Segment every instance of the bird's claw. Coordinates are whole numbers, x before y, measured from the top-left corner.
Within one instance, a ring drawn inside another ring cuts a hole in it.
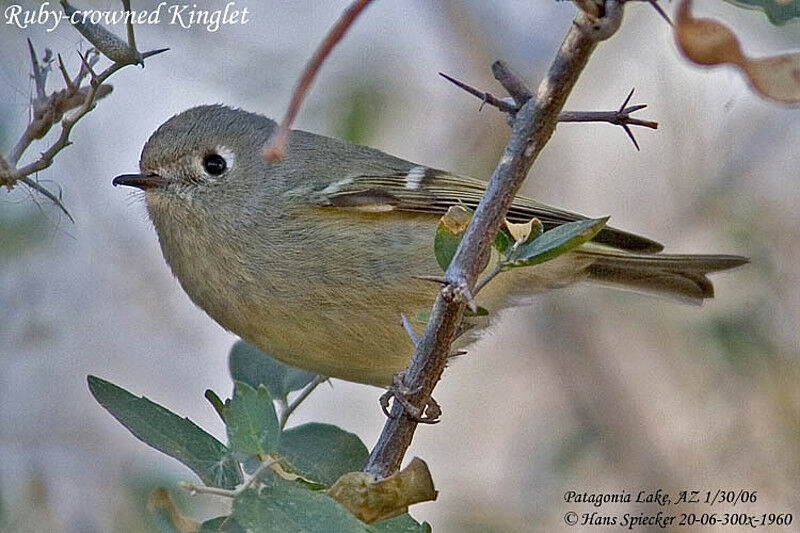
[[[440,422],[441,409],[437,402],[431,397],[427,399],[423,408],[418,408],[409,401],[408,397],[420,392],[422,387],[417,387],[412,389],[405,385],[404,380],[404,372],[399,372],[393,378],[393,383],[384,394],[380,397],[379,401],[384,414],[389,418],[395,418],[390,411],[390,401],[393,397],[403,407],[403,415],[416,423],[433,424]]]

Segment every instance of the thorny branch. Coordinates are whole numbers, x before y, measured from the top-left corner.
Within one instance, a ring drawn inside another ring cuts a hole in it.
[[[605,122],[622,127],[638,151],[639,145],[629,127],[631,125],[657,129],[659,124],[653,121],[643,120],[632,117],[631,114],[647,107],[646,103],[627,107],[633,95],[634,89],[631,90],[622,104],[616,111],[561,111],[558,118],[559,122]],[[463,82],[443,73],[438,73],[443,77],[460,88],[482,100],[481,106],[488,104],[504,112],[514,115],[520,108],[522,104],[517,104],[517,97],[500,99],[488,92],[481,91]],[[528,97],[522,102],[527,101]]]
[[[450,353],[450,347],[460,328],[464,311],[476,285],[480,271],[497,232],[517,191],[537,157],[554,132],[565,102],[598,43],[613,36],[621,24],[623,8],[619,0],[604,0],[602,17],[598,17],[579,11],[546,76],[542,81],[537,92],[521,105],[511,118],[512,128],[511,136],[463,239],[445,274],[446,284],[437,296],[423,336],[419,340],[410,364],[403,374],[402,389],[412,392],[403,398],[406,402],[396,401],[364,470],[382,479],[398,469],[419,422],[408,416],[402,403],[410,403],[417,412],[423,412],[431,403],[431,393],[440,379]],[[496,63],[492,69],[510,94],[520,97],[524,84],[503,63]]]
[[[358,16],[369,4],[373,0],[355,0],[342,15],[323,40],[308,63],[295,88],[286,113],[280,124],[262,150],[262,157],[269,160],[282,159],[285,153],[287,146],[290,128],[304,99],[306,93],[323,63],[334,47],[343,37]]]
[[[7,156],[0,155],[0,187],[5,186],[11,189],[19,181],[50,199],[72,220],[60,198],[37,183],[31,175],[49,167],[58,153],[71,144],[69,136],[78,121],[95,108],[96,102],[112,92],[112,86],[104,83],[116,72],[126,66],[136,64],[144,65],[144,59],[167,50],[163,49],[141,53],[136,49],[131,16],[127,24],[128,42],[123,41],[101,26],[89,23],[75,24],[76,28],[95,48],[80,56],[81,66],[74,78],[70,77],[59,53],[58,66],[66,88],[47,94],[46,89],[47,76],[52,70],[52,53],[48,48],[40,63],[32,43],[28,40],[36,97],[31,101],[32,114],[31,121]],[[17,164],[34,141],[41,139],[60,121],[61,129],[58,138],[34,160],[22,166]],[[112,64],[98,74],[94,69],[101,54],[111,60]],[[60,0],[64,11],[69,15],[75,9],[65,0]],[[130,0],[122,0],[124,9],[130,10]],[[88,84],[82,84],[88,76]]]

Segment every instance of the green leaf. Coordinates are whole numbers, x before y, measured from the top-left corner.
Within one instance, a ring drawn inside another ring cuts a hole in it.
[[[463,205],[452,205],[440,220],[435,234],[434,243],[434,252],[437,261],[442,270],[446,271],[466,231],[472,216],[472,211]]]
[[[513,246],[514,242],[513,238],[510,234],[507,229],[501,228],[498,232],[494,242],[493,241],[493,246],[501,255],[505,256],[509,249]]]
[[[776,0],[726,0],[730,3],[746,9],[760,10],[764,12],[771,23],[775,25],[782,25],[794,18],[800,17],[800,0],[788,0],[784,2]]]
[[[247,455],[270,453],[277,451],[280,430],[278,420],[272,398],[266,386],[260,385],[257,390],[246,383],[236,380],[233,399],[225,409],[225,418],[230,446],[232,450]]]
[[[236,465],[227,447],[186,418],[181,417],[144,397],[137,397],[117,386],[90,374],[87,379],[93,397],[136,437],[152,447],[180,461],[194,472],[206,485],[231,489],[242,481],[239,475]]]
[[[368,459],[369,452],[359,437],[334,425],[319,423],[308,423],[284,431],[280,438],[279,453],[285,457],[291,465],[309,477],[327,486],[331,486],[340,476],[348,472],[361,470]]]
[[[597,219],[590,219],[577,221],[561,225],[544,233],[538,238],[526,244],[519,246],[511,256],[504,266],[510,268],[535,265],[551,260],[591,240],[603,227],[607,221],[608,217]]]
[[[221,516],[216,518],[205,521],[201,526],[200,533],[246,533],[245,529],[240,526],[231,516]]]
[[[431,314],[431,310],[432,309],[429,308],[420,310],[415,314],[414,319],[419,322],[426,324],[430,320]]]
[[[431,533],[432,529],[429,523],[420,523],[415,520],[407,513],[396,517],[384,520],[371,524],[372,531],[376,533]]]
[[[312,491],[295,483],[282,481],[261,489],[260,493],[254,490],[248,490],[235,498],[233,505],[233,518],[250,533],[284,533],[291,532],[314,533],[372,533],[373,529],[359,520],[337,502],[320,491]]]
[[[471,318],[476,317],[487,316],[490,314],[488,310],[481,306],[477,306],[475,312],[468,308],[464,309],[464,318]]]
[[[260,384],[266,386],[273,399],[285,399],[290,392],[301,389],[315,378],[315,374],[296,368],[281,362],[265,354],[247,342],[239,340],[232,347],[229,358],[229,368],[233,380],[245,382],[256,390]]]

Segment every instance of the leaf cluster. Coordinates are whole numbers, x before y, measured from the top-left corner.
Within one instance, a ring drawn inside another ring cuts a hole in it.
[[[542,223],[537,219],[531,219],[527,224],[516,224],[506,221],[498,233],[493,244],[494,249],[499,253],[498,268],[502,271],[544,263],[573,250],[592,239],[606,224],[608,217],[596,219],[586,219],[560,225],[545,232]],[[434,240],[434,253],[441,268],[446,271],[465,233],[473,212],[467,206],[457,205],[451,207],[440,220]]]
[[[136,396],[116,385],[95,376],[88,376],[89,389],[96,400],[138,439],[181,462],[199,477],[205,487],[184,484],[192,491],[212,493],[233,498],[232,514],[201,522],[182,516],[165,488],[156,489],[151,496],[150,506],[161,531],[255,532],[259,533],[296,531],[311,532],[398,533],[430,531],[430,526],[415,521],[406,512],[409,501],[387,514],[390,518],[367,524],[355,516],[351,507],[340,504],[328,491],[342,476],[360,471],[368,458],[368,449],[357,436],[334,425],[312,422],[283,429],[278,412],[287,409],[289,396],[312,383],[317,376],[281,363],[241,340],[231,350],[229,361],[234,385],[232,397],[223,402],[211,390],[205,394],[226,425],[227,445],[186,418],[182,417],[144,397]]]

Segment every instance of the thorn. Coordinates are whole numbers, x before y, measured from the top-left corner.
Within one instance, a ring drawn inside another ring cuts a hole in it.
[[[673,23],[667,14],[661,7],[657,2],[657,0],[647,0],[652,6],[667,23],[672,27]]]
[[[29,37],[27,40],[32,66],[32,76],[36,87],[37,97],[42,99],[46,98],[45,86],[46,78],[46,72],[41,67],[34,48]]]
[[[468,307],[473,313],[477,314],[478,310],[478,307],[473,298],[471,292],[468,287],[463,288],[463,293]]]
[[[635,89],[636,88],[632,88],[628,94],[626,98],[620,107],[618,111],[620,113],[622,113],[631,99],[634,93]]]
[[[634,135],[627,124],[623,123],[621,126],[627,134],[633,143],[637,151],[640,151],[640,148],[636,140]]]
[[[33,46],[30,38],[26,38],[27,42],[31,59],[32,63],[38,67],[38,59]]]
[[[60,54],[58,54],[58,60],[59,68],[68,90],[71,92],[77,91],[77,87],[70,78],[63,62],[63,60]]]
[[[518,107],[507,102],[494,96],[490,93],[479,90],[446,74],[439,72],[439,75],[463,90],[482,100],[482,103],[478,111],[480,111],[486,103],[495,107],[504,112],[513,113],[517,111]]]
[[[92,65],[96,60],[94,59],[96,56],[90,59],[89,56],[91,51],[87,51],[85,55],[78,52],[78,54],[81,59],[82,63],[82,67],[85,68],[87,73],[91,76],[91,80],[95,80],[97,76],[92,67]]]
[[[402,324],[410,338],[416,348],[419,343],[419,338],[416,332],[413,328],[405,313],[401,313]]]
[[[141,56],[142,66],[144,66],[143,64],[143,60],[156,55],[170,50],[170,48],[163,48],[161,49],[157,49],[142,53]]]
[[[622,109],[621,112],[627,115],[645,108],[647,107],[647,104],[640,104],[632,106]]]
[[[416,275],[411,277],[413,278],[433,282],[441,284],[449,284],[449,281],[443,276]]]
[[[134,18],[130,15],[127,20],[127,43],[129,47],[133,50],[137,50],[136,45],[134,32],[132,20]],[[130,13],[131,9],[130,0],[121,0],[123,7],[124,11]],[[140,63],[142,59],[140,54]]]

